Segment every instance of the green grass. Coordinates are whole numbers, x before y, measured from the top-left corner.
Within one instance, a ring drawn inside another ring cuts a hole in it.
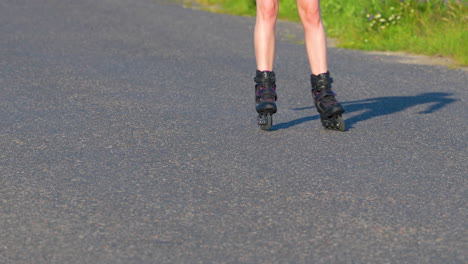
[[[442,56],[453,58],[457,64],[464,66],[468,65],[468,0],[327,0],[321,0],[322,13],[328,36],[337,39],[340,47],[367,50],[394,51],[404,51],[419,54]],[[197,2],[215,11],[238,15],[255,16],[255,0],[198,0]],[[300,21],[296,6],[296,0],[280,0],[279,18],[292,21]]]

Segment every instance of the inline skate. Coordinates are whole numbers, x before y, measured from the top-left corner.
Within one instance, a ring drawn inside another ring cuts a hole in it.
[[[275,73],[272,71],[261,71],[257,70],[254,80],[256,84],[255,87],[255,92],[256,110],[258,114],[257,122],[260,129],[265,130],[270,130],[273,124],[272,115],[277,112],[277,107],[276,102],[277,98],[275,78]]]
[[[345,112],[345,111],[341,104],[335,99],[336,94],[331,90],[331,84],[333,80],[328,72],[317,75],[311,74],[312,95],[314,99],[314,103],[320,116],[321,121],[324,128],[342,131],[346,131],[346,126],[341,114]]]

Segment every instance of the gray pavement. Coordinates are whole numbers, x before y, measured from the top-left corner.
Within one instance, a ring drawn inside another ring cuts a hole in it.
[[[398,64],[390,57],[334,48],[329,49],[329,65],[335,80],[334,88],[347,110],[345,117],[349,130],[344,133],[323,130],[311,101],[308,79],[308,69],[304,46],[280,39],[277,46],[276,70],[278,79],[279,111],[274,117],[273,131],[265,132],[257,129],[253,89],[254,63],[252,37],[254,19],[215,14],[184,8],[164,0],[2,0],[0,8],[0,263],[459,263],[467,263],[467,99],[468,75],[465,71],[436,66]],[[279,31],[297,33],[298,25],[280,22]]]

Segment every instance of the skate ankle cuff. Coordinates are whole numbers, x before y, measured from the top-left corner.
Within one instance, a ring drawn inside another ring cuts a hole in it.
[[[275,85],[276,79],[274,71],[261,71],[257,70],[255,75],[254,80],[258,86],[259,85],[265,87],[270,87]]]
[[[317,75],[311,74],[310,78],[312,89],[314,90],[316,89],[320,91],[320,90],[327,89],[331,89],[331,85],[333,82],[333,78],[330,77],[330,73],[327,71],[328,72]]]

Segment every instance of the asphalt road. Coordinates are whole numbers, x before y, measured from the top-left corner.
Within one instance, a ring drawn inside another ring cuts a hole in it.
[[[467,177],[468,167],[467,136],[467,114],[468,72],[436,66],[398,64],[392,57],[334,48],[329,49],[329,66],[335,81],[334,89],[347,110],[345,117],[349,130],[345,133],[324,130],[312,105],[305,48],[288,39],[299,25],[283,23],[279,25],[276,66],[279,101],[273,131],[265,132],[257,129],[254,105],[253,77],[255,70],[252,37],[254,19],[214,14],[185,8],[163,0],[1,0],[0,8],[0,263],[367,263],[467,263]]]

